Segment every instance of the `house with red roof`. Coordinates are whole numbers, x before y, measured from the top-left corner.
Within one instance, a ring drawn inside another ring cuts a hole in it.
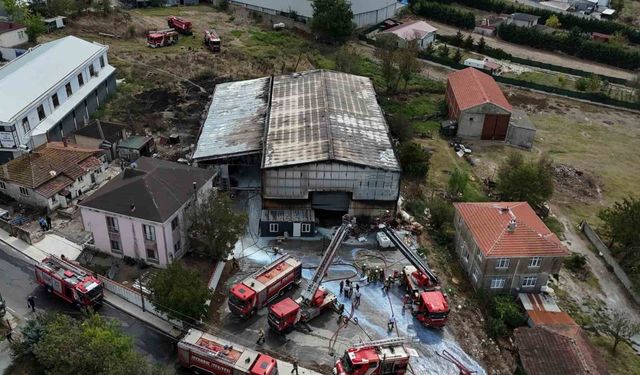
[[[448,108],[449,118],[457,120],[458,125],[457,136],[464,138],[490,140],[505,140],[513,109],[494,79],[489,75],[471,67],[451,73],[447,77],[446,101]]]
[[[474,202],[474,203],[454,203],[455,211],[454,225],[456,231],[455,242],[456,252],[465,271],[468,275],[472,284],[476,290],[480,289],[498,293],[538,293],[545,286],[550,275],[559,273],[564,258],[570,254],[555,234],[551,232],[527,202]]]

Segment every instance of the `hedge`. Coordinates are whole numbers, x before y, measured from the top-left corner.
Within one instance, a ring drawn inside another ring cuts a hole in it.
[[[563,28],[568,30],[574,27],[579,27],[581,30],[589,32],[598,32],[608,34],[612,34],[616,32],[622,32],[633,43],[640,43],[640,30],[630,26],[609,20],[600,20],[590,17],[581,17],[566,13],[555,12],[551,10],[544,9],[527,6],[501,0],[433,0],[443,4],[450,4],[455,3],[464,5],[473,8],[487,11],[495,13],[510,13],[521,12],[535,15],[540,17],[539,23],[544,24],[549,17],[553,15],[557,16]],[[423,2],[425,0],[411,0],[411,4],[415,4]]]
[[[473,29],[475,26],[475,15],[471,12],[467,11],[451,6],[441,4],[437,2],[429,1],[420,1],[411,3],[411,8],[414,13],[431,19],[455,26],[464,29]]]

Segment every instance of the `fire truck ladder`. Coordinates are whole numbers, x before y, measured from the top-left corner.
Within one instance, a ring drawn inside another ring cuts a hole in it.
[[[417,252],[412,249],[403,242],[397,235],[394,230],[385,225],[382,229],[384,233],[388,236],[391,241],[417,270],[427,275],[434,286],[440,283],[437,277],[431,270]]]
[[[182,341],[180,344],[186,346],[187,346],[191,349],[196,350],[201,353],[204,352],[207,357],[212,358],[218,359],[233,365],[237,362],[227,357],[227,353],[225,353],[223,346],[223,351],[217,351],[207,348],[202,347],[195,344]]]
[[[436,354],[441,357],[455,365],[458,369],[459,371],[459,375],[471,375],[476,373],[478,372],[474,370],[470,370],[455,357],[449,352],[447,350],[443,350],[442,354],[436,351]]]
[[[69,262],[61,259],[53,255],[48,256],[50,262],[61,268],[65,270],[70,270],[76,274],[77,275],[81,276],[85,276],[87,275],[87,271],[81,268],[76,266]]]
[[[301,294],[303,302],[308,304],[312,300],[329,268],[340,245],[349,233],[351,226],[349,222],[344,222],[338,229],[333,237],[314,274],[309,284]]]
[[[406,341],[406,339],[401,337],[394,338],[390,338],[372,341],[368,342],[364,342],[352,345],[351,348],[375,347],[387,347],[391,346],[404,344]]]

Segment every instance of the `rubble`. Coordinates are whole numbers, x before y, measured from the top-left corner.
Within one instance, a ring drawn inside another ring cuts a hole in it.
[[[554,165],[554,173],[555,187],[557,191],[571,196],[572,198],[581,202],[587,202],[600,198],[601,194],[601,190],[595,177],[588,173],[577,169],[569,165],[563,164]]]

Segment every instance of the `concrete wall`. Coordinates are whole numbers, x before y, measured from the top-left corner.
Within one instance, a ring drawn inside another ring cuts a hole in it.
[[[0,46],[9,48],[17,46],[28,42],[28,36],[26,32],[26,28],[22,28],[8,32],[2,33],[0,35]]]
[[[464,138],[469,138],[480,139],[484,124],[485,114],[491,114],[508,115],[511,113],[502,108],[490,103],[487,103],[482,105],[461,111],[457,119],[458,121],[458,136]]]
[[[309,192],[315,191],[350,192],[353,200],[374,200],[393,201],[397,200],[399,192],[400,172],[376,169],[336,162],[315,163],[270,169],[266,169],[262,171],[263,198],[272,199],[309,199]]]
[[[523,128],[511,125],[510,124],[507,131],[506,142],[511,145],[528,149],[532,148],[534,141],[536,130],[534,129]]]

